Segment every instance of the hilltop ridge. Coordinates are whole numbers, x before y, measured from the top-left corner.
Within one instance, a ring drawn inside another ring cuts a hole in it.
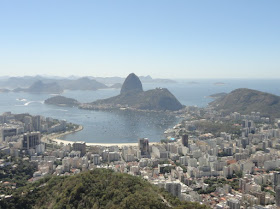
[[[22,209],[33,208],[75,208],[79,209],[90,208],[116,209],[133,208],[137,209],[146,208],[163,209],[167,208],[188,209],[206,209],[206,206],[198,203],[182,201],[163,190],[138,177],[127,174],[116,173],[108,169],[94,169],[94,170],[81,173],[73,176],[61,177],[48,177],[31,184],[30,184],[14,193],[12,198],[0,202],[0,208],[18,208]]]
[[[249,114],[252,112],[261,112],[262,116],[272,117],[270,118],[280,117],[280,98],[279,96],[251,89],[243,88],[239,88],[222,97],[217,99],[209,104],[217,110],[219,110],[225,113],[235,112],[239,112],[243,114]]]
[[[63,90],[56,82],[48,83],[44,83],[40,80],[35,82],[28,88],[17,88],[12,91],[17,92],[21,92],[38,93],[47,93],[58,94],[63,92]]]

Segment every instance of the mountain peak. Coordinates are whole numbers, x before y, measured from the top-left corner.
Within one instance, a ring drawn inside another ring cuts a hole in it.
[[[121,90],[121,94],[125,94],[129,92],[142,92],[143,90],[142,84],[138,76],[137,76],[133,73],[132,73],[128,75],[123,84]]]

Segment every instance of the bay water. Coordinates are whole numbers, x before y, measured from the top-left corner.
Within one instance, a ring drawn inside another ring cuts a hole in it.
[[[47,117],[51,117],[59,119],[64,119],[70,122],[82,125],[84,128],[83,130],[63,137],[61,139],[72,141],[82,141],[94,143],[130,143],[137,142],[138,138],[145,137],[149,138],[153,142],[157,142],[164,138],[163,132],[167,129],[172,127],[181,120],[169,115],[154,113],[148,113],[125,111],[100,111],[84,110],[76,108],[66,107],[60,107],[44,104],[44,100],[53,96],[49,94],[34,94],[19,92],[21,93],[8,92],[10,93],[0,93],[0,113],[10,111],[13,113],[29,113],[33,115],[41,115]],[[204,107],[213,100],[209,95],[223,92],[228,93],[237,88],[250,88],[278,95],[280,95],[280,80],[275,79],[265,80],[230,79],[190,79],[186,80],[177,80],[177,83],[143,83],[144,91],[158,87],[168,88],[170,92],[174,94],[181,103],[188,106],[195,106]],[[119,94],[120,89],[104,89],[95,91],[66,91],[61,95],[76,99],[81,102],[91,102],[100,99],[108,98]]]

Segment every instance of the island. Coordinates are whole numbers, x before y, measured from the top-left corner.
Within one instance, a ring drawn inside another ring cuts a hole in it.
[[[71,98],[69,98],[62,96],[55,96],[53,97],[52,97],[44,101],[45,104],[47,104],[61,106],[69,106],[73,107],[75,106],[79,106],[80,103],[76,100]]]
[[[213,84],[218,86],[222,85],[225,85],[225,83],[221,82],[217,82]]]
[[[6,93],[11,91],[8,89],[0,89],[0,93]]]

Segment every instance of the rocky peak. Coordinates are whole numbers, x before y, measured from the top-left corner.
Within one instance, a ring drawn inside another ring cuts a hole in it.
[[[122,86],[121,90],[121,94],[125,94],[131,92],[143,92],[142,84],[138,76],[137,77],[134,73],[130,73],[132,74],[129,74],[127,78],[125,80]]]

